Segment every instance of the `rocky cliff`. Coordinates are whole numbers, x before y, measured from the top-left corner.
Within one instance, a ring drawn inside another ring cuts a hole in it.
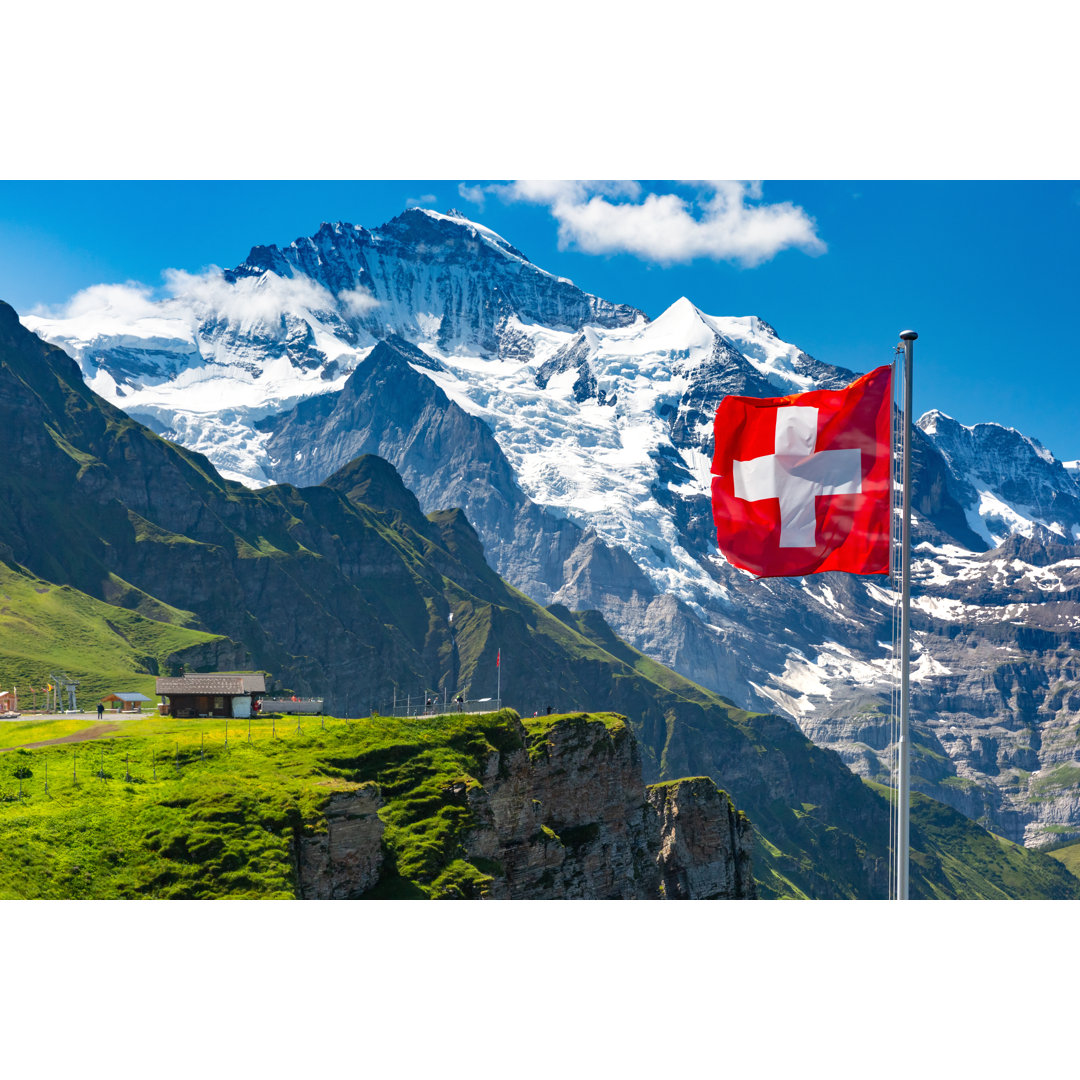
[[[621,718],[577,715],[523,722],[510,715],[511,739],[479,760],[478,776],[464,776],[442,784],[438,796],[448,810],[459,812],[459,859],[480,871],[462,888],[462,875],[435,895],[503,899],[756,899],[757,891],[752,872],[753,829],[748,819],[710,779],[702,777],[643,787],[641,757],[634,736]],[[305,898],[360,898],[372,891],[397,862],[377,812],[384,803],[377,785],[369,783],[352,792],[333,795],[328,804],[325,835],[301,839],[297,855],[299,894]]]

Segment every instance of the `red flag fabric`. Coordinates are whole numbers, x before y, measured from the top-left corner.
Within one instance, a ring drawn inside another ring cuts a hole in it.
[[[727,396],[721,402],[714,421],[715,449],[712,470],[713,512],[719,547],[729,562],[762,577],[798,576],[832,570],[881,575],[889,572],[892,402],[891,366],[882,366],[840,390],[820,390],[774,398]]]
[[[497,652],[497,656],[496,663],[497,669],[500,665],[501,657],[501,648]]]

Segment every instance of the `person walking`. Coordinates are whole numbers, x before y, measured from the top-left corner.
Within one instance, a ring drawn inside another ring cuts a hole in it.
[[[99,721],[103,718],[104,706],[102,702],[99,702],[97,706],[97,714]]]

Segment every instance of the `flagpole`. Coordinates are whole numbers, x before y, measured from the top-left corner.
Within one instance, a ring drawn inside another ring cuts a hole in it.
[[[919,335],[915,331],[905,330],[899,335],[904,345],[904,392],[903,427],[901,573],[901,647],[900,708],[897,842],[897,900],[909,900],[910,747],[909,722],[910,644],[910,514],[911,492],[911,427],[913,344]]]

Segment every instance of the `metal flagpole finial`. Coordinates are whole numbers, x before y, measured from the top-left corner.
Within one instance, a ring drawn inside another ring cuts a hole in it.
[[[905,330],[900,333],[900,339],[904,341],[913,341],[917,339],[919,335],[916,331],[910,330]]]

